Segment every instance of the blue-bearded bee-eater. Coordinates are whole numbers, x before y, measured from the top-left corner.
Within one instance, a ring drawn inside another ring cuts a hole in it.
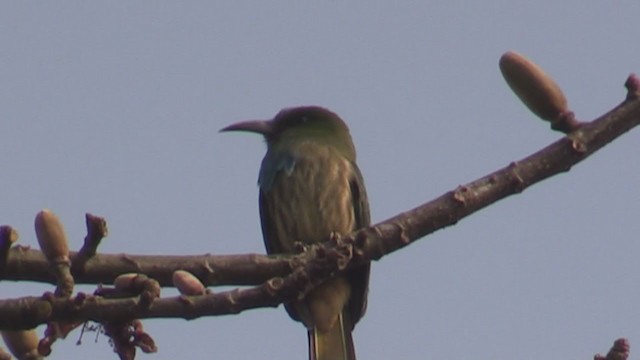
[[[299,242],[308,244],[327,241],[332,233],[347,234],[370,224],[369,206],[362,176],[356,162],[356,152],[347,126],[338,115],[324,108],[315,106],[306,106],[283,109],[272,120],[255,120],[240,122],[226,127],[220,131],[246,131],[262,134],[268,147],[259,172],[259,206],[264,243],[268,254],[295,253],[294,243]],[[351,332],[366,310],[370,263],[352,267],[314,288],[303,299],[284,304],[291,318],[303,323],[308,331],[310,360],[355,360],[355,353]]]

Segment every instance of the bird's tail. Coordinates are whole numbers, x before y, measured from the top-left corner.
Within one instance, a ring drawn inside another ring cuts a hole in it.
[[[323,332],[319,331],[315,328],[308,331],[309,351],[309,360],[356,360],[355,351],[351,332],[352,326],[348,315],[343,312],[339,317],[337,322],[329,331]]]

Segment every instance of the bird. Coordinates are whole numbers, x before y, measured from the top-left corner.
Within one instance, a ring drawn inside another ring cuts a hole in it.
[[[347,234],[370,224],[369,205],[362,175],[356,163],[356,151],[347,125],[336,113],[319,106],[299,106],[280,110],[273,119],[242,121],[225,127],[220,131],[240,131],[257,133],[263,136],[266,142],[267,150],[261,164],[258,178],[259,192],[259,210],[264,243],[268,254],[290,254],[296,252],[296,244],[308,245],[325,241],[335,234]],[[356,360],[355,350],[351,332],[366,311],[370,269],[370,262],[352,267],[315,287],[301,299],[285,303],[285,308],[292,319],[302,322],[308,330],[309,360]]]

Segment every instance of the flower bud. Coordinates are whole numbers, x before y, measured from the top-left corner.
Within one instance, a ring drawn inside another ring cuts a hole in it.
[[[503,76],[510,87],[525,105],[535,114],[542,119],[553,122],[562,114],[568,111],[567,101],[562,91],[549,75],[544,72],[539,66],[523,56],[515,52],[510,51],[502,55],[499,64]]]
[[[2,337],[10,352],[18,359],[31,358],[36,358],[39,339],[37,333],[33,328],[29,330],[19,330],[15,331],[11,330],[2,330]]]
[[[67,241],[63,226],[58,217],[51,211],[47,209],[44,209],[36,215],[35,222],[35,229],[38,241],[41,249],[48,261],[52,263],[63,262],[69,262],[69,253]]]
[[[206,289],[199,279],[195,276],[189,272],[182,270],[178,270],[173,273],[172,278],[173,285],[178,289],[181,294],[186,295],[202,295],[206,293]]]
[[[116,289],[127,292],[136,292],[142,289],[142,285],[148,278],[146,275],[137,273],[126,273],[124,274],[118,275],[114,281],[114,285]]]

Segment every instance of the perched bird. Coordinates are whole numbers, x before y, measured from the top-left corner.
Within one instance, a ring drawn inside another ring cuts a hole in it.
[[[362,176],[355,162],[357,155],[347,126],[337,114],[319,106],[305,106],[283,109],[271,120],[255,120],[240,122],[226,127],[220,131],[248,131],[263,135],[267,145],[267,151],[260,168],[258,184],[260,189],[259,204],[262,229],[266,249],[269,254],[295,253],[294,244],[299,241],[308,244],[327,241],[332,233],[346,234],[370,224],[369,207]],[[368,263],[348,270],[314,288],[302,299],[285,304],[288,313],[294,320],[302,322],[308,330],[310,360],[355,360],[355,353],[351,332],[366,310],[370,265]]]

